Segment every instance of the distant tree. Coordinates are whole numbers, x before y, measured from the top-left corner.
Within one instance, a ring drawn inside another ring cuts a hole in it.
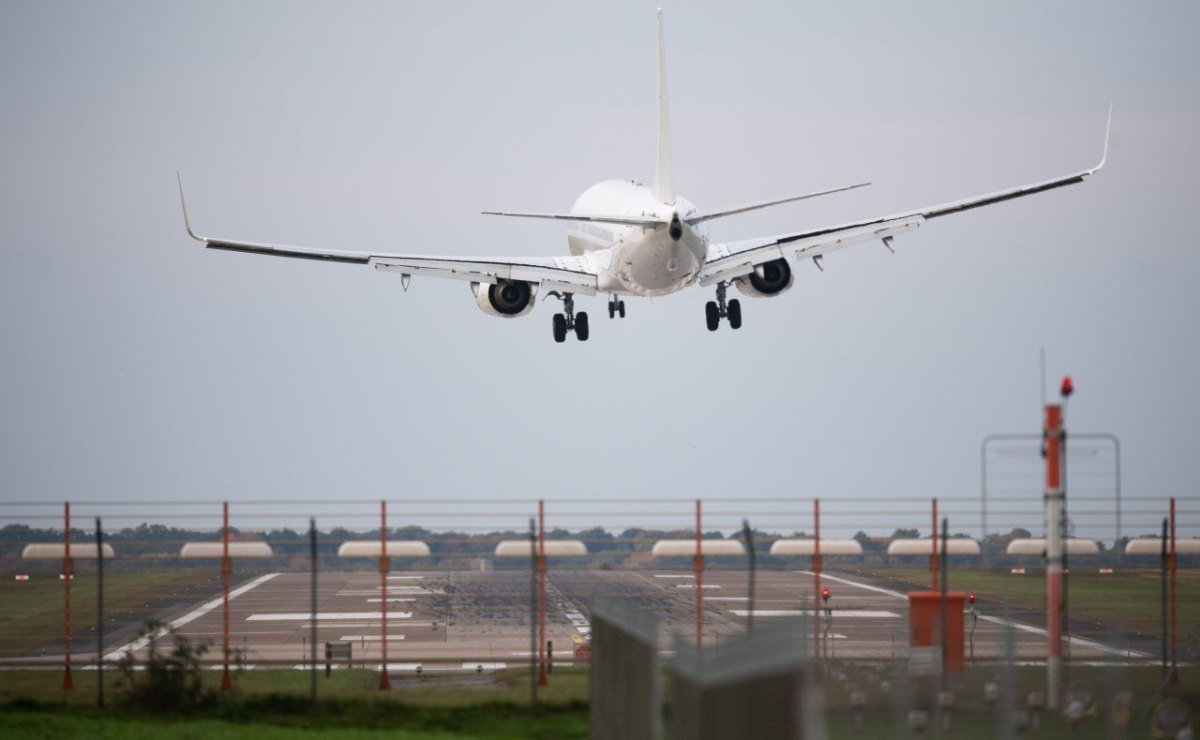
[[[919,530],[915,528],[897,528],[892,535],[892,539],[907,538],[916,538],[920,536]]]

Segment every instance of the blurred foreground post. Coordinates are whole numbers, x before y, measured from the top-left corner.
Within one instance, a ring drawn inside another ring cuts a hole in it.
[[[387,541],[387,511],[386,500],[381,500],[381,525],[380,536],[381,546],[379,564],[381,589],[381,666],[379,690],[390,690],[390,680],[388,669],[387,643],[388,639],[387,606],[388,595],[387,590],[387,577],[389,569],[389,563]]]
[[[231,677],[229,669],[229,657],[230,653],[229,642],[229,585],[231,574],[231,561],[229,555],[229,508],[227,500],[223,505],[222,550],[221,568],[223,595],[223,672],[221,686],[221,691],[226,692],[230,691],[232,687]]]
[[[102,527],[101,519],[96,517],[97,578],[97,611],[96,644],[97,692],[97,704],[100,709],[104,707],[103,643],[104,621],[104,561]]]

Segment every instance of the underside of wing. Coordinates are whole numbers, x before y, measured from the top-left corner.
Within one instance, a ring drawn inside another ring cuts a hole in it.
[[[372,265],[378,270],[399,273],[407,287],[410,276],[419,275],[493,285],[505,282],[524,282],[539,288],[589,295],[597,293],[597,272],[585,257],[539,257],[487,258],[400,254],[336,250],[280,245],[200,236],[192,229],[180,180],[180,194],[186,228],[189,236],[211,249],[326,262]]]
[[[812,258],[819,268],[824,255],[845,247],[880,240],[890,249],[892,236],[918,228],[928,220],[1043,192],[1078,183],[1101,169],[1106,162],[1108,145],[1108,130],[1106,130],[1104,152],[1100,162],[1092,168],[1056,178],[898,214],[830,227],[710,246],[707,261],[699,276],[699,284],[703,286],[755,275],[759,281],[763,279],[763,266],[775,263],[790,276],[790,270],[786,263],[801,258]],[[1109,112],[1109,130],[1112,123]]]

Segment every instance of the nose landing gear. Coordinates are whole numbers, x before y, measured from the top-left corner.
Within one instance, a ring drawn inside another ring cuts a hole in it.
[[[739,299],[726,300],[727,282],[723,281],[716,284],[716,301],[710,301],[706,303],[706,323],[709,331],[717,331],[721,318],[727,318],[731,329],[737,330],[742,326],[742,318]]]
[[[608,303],[608,310],[610,318],[611,319],[618,315],[623,319],[625,316],[625,305],[623,300],[619,300],[615,294],[613,294]]]
[[[548,295],[562,300],[564,305],[564,313],[556,313],[552,319],[552,325],[554,341],[558,343],[564,342],[568,332],[573,331],[579,341],[587,341],[589,333],[588,313],[580,311],[577,315],[574,310],[573,293],[558,293],[558,291],[550,291]]]

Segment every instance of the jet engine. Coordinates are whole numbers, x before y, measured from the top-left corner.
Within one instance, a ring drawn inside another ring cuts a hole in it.
[[[734,282],[740,292],[749,297],[759,297],[772,296],[783,292],[792,287],[794,279],[788,260],[780,258],[760,265],[747,275],[735,278]]]
[[[490,315],[505,318],[522,316],[530,312],[534,306],[536,290],[531,283],[517,280],[501,280],[494,284],[484,284],[472,282],[471,287],[479,308]]]

